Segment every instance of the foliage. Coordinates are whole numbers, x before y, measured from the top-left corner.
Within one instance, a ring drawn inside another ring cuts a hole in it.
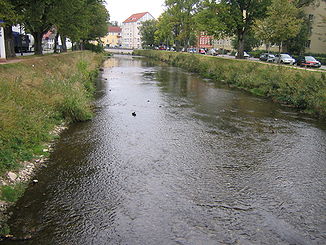
[[[38,0],[36,5],[35,0],[11,0],[13,10],[21,16],[21,23],[27,31],[33,35],[35,40],[35,54],[42,54],[42,38],[44,34],[54,27],[62,36],[71,38],[74,42],[78,42],[81,40],[94,40],[106,34],[108,25],[107,23],[109,15],[104,5],[104,2],[100,0],[76,0],[72,1],[60,0]],[[6,0],[0,0],[1,1],[8,1]]]
[[[14,5],[12,5],[11,1],[7,0],[0,0],[0,20],[4,20],[7,24],[12,25],[13,23],[17,23],[19,21],[19,17],[20,17],[17,13],[14,8]]]
[[[244,58],[243,54],[245,43],[245,38],[251,30],[254,23],[257,19],[262,19],[265,15],[267,6],[269,6],[271,0],[223,0],[219,1],[211,0],[204,0],[201,6],[201,11],[197,14],[197,19],[199,23],[199,28],[208,32],[216,37],[232,36],[236,36],[238,41],[238,58]]]
[[[215,57],[210,57],[199,55],[185,53],[167,52],[163,52],[148,50],[136,50],[135,54],[151,57],[186,69],[200,74],[217,82],[221,82],[238,87],[260,96],[264,96],[280,102],[292,105],[300,109],[309,112],[313,112],[321,117],[326,118],[326,80],[323,72],[317,72],[295,69],[284,66],[259,63],[242,60],[227,59]]]
[[[171,16],[167,13],[165,12],[161,14],[161,15],[158,19],[157,26],[157,30],[156,30],[154,38],[155,38],[155,43],[159,45],[163,45],[170,46],[174,44],[175,37],[174,37],[172,29],[173,29],[172,23],[170,20]]]
[[[289,53],[294,54],[300,55],[304,53],[305,52],[306,44],[308,40],[311,33],[310,28],[311,30],[311,23],[302,9],[299,13],[299,17],[302,21],[302,22],[299,26],[299,30],[296,36],[293,37],[286,40],[284,43]]]
[[[193,36],[195,35],[194,30],[195,25],[194,24],[194,18],[193,18],[196,8],[200,1],[201,0],[165,0],[165,4],[167,9],[165,12],[165,18],[170,22],[169,26],[171,29],[177,50],[182,46],[186,48],[189,46],[194,45],[195,38]]]
[[[25,160],[29,160],[36,154],[41,154],[40,147],[42,143],[51,139],[49,132],[55,125],[60,123],[64,120],[70,122],[81,121],[90,119],[92,115],[90,103],[94,89],[92,82],[96,74],[93,71],[101,61],[101,56],[90,52],[78,52],[74,53],[62,54],[58,56],[47,56],[40,58],[26,58],[21,63],[4,65],[0,66],[0,78],[2,82],[0,84],[0,116],[2,120],[0,122],[0,173],[18,167],[17,162]]]
[[[267,17],[262,20],[255,20],[255,31],[258,38],[259,38],[267,43],[276,43],[281,46],[284,41],[290,38],[294,38],[298,34],[300,30],[300,25],[302,22],[302,20],[298,18],[299,11],[293,3],[289,1],[279,0],[272,0],[272,4],[267,8]]]
[[[256,38],[254,34],[250,31],[246,36],[245,34],[244,40],[245,42],[244,46],[244,50],[247,52],[252,51],[253,49],[258,47],[261,46],[262,42],[258,39]],[[239,40],[236,38],[232,40],[232,45],[234,49],[238,49],[237,48],[239,45]]]
[[[87,41],[84,45],[84,49],[87,50],[89,50],[93,52],[99,53],[103,53],[104,51],[104,47],[101,45],[96,45],[92,43],[88,42]]]
[[[35,0],[12,0],[12,3],[16,10],[22,18],[22,23],[26,30],[30,32],[33,36],[35,41],[35,46],[34,44],[36,54],[42,54],[42,36],[51,28],[53,24],[51,19],[50,14],[54,7],[56,2],[55,0],[38,0],[36,5]]]
[[[149,21],[144,21],[139,29],[140,31],[141,38],[142,42],[142,47],[145,48],[153,48],[156,43],[155,42],[155,34],[157,30],[157,21],[155,20],[147,20]]]

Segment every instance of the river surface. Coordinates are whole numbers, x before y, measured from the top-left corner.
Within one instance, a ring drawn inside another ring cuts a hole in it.
[[[13,215],[10,221],[12,233],[17,237],[33,237],[25,242],[14,241],[7,244],[62,244],[69,245],[92,244],[154,245],[163,244],[207,245],[232,244],[326,244],[326,123],[298,113],[293,110],[237,90],[218,85],[178,68],[156,63],[145,58],[126,56],[115,56],[105,62],[102,77],[98,84],[95,118],[90,122],[75,124],[63,133],[52,154],[47,167],[37,174],[38,184],[30,185],[25,194],[12,209]]]

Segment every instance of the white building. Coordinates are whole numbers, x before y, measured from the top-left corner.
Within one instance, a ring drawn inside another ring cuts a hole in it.
[[[124,48],[139,49],[141,48],[141,37],[139,32],[139,28],[141,25],[141,23],[145,21],[154,19],[154,17],[148,12],[143,12],[145,13],[141,13],[133,14],[122,23],[122,47]]]

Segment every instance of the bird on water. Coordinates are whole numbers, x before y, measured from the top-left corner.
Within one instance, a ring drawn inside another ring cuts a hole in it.
[[[135,118],[136,114],[135,112],[134,112],[132,112],[132,116],[134,116]]]

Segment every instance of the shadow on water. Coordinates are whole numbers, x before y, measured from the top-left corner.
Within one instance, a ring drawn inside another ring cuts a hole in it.
[[[10,224],[13,234],[17,237],[33,237],[26,244],[326,244],[325,221],[326,123],[302,115],[292,110],[234,89],[203,80],[196,75],[143,58],[127,56],[116,56],[105,62],[102,77],[97,84],[96,117],[90,122],[72,125],[62,136],[52,154],[48,166],[37,174],[38,184],[30,186],[12,210],[13,214]]]

